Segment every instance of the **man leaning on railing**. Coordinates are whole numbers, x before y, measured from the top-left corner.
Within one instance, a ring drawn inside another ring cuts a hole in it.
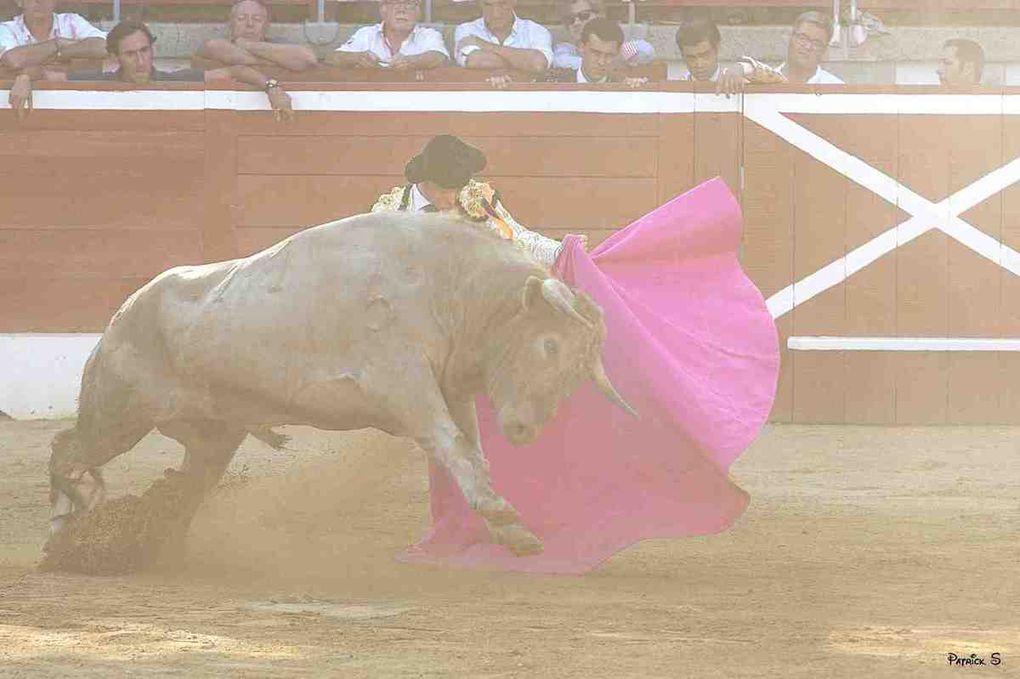
[[[842,79],[821,67],[821,62],[825,55],[834,32],[834,25],[830,16],[814,10],[801,13],[794,22],[787,47],[787,60],[776,69],[750,57],[743,57],[736,66],[726,69],[719,78],[717,91],[730,95],[740,92],[747,83],[786,83],[816,85],[846,84]]]
[[[552,39],[549,30],[534,21],[519,18],[515,13],[516,0],[479,0],[482,18],[459,25],[455,31],[455,57],[458,64],[467,68],[493,70],[513,70],[542,74],[548,69],[553,60]]]
[[[261,0],[235,0],[231,8],[227,27],[228,39],[217,38],[206,41],[196,52],[196,56],[225,64],[250,66],[271,65],[298,72],[314,68],[318,62],[316,55],[310,47],[273,41],[266,37],[271,20],[269,6]]]
[[[558,0],[558,10],[568,39],[554,45],[553,68],[577,70],[581,63],[580,47],[582,30],[589,21],[606,17],[604,0]],[[647,41],[640,39],[624,40],[619,54],[612,70],[649,64],[655,59],[654,47]]]
[[[582,84],[594,84],[623,83],[632,88],[640,87],[648,83],[648,77],[627,76],[627,68],[619,66],[620,51],[624,41],[624,33],[618,23],[605,18],[595,18],[586,23],[580,35],[580,63],[576,69],[556,69],[564,75],[557,78],[562,82],[570,82]]]
[[[425,70],[445,65],[450,58],[441,33],[437,30],[420,24],[420,0],[380,0],[380,23],[360,28],[344,43],[325,59],[329,64],[366,68],[391,68],[397,70]]]
[[[120,23],[111,30],[106,40],[106,49],[118,61],[118,70],[111,72],[96,71],[74,72],[67,74],[49,71],[44,73],[46,79],[56,81],[106,81],[126,83],[143,86],[153,82],[214,82],[231,78],[265,91],[276,119],[280,121],[293,119],[293,112],[290,98],[277,81],[248,66],[234,65],[212,70],[187,69],[169,72],[156,69],[154,63],[154,36],[145,24],[128,20]],[[20,119],[32,109],[31,87],[27,91],[15,93],[12,88],[10,103]]]

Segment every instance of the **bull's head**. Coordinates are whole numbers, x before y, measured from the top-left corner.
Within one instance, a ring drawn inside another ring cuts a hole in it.
[[[634,415],[634,411],[619,395],[606,376],[601,359],[601,349],[605,334],[601,308],[584,293],[576,293],[560,281],[552,278],[544,279],[532,276],[527,281],[522,294],[520,310],[504,330],[501,353],[493,358],[488,371],[489,395],[497,412],[504,435],[515,445],[527,444],[535,439],[546,422],[553,417],[560,402],[574,392],[583,380],[591,379],[612,402]]]

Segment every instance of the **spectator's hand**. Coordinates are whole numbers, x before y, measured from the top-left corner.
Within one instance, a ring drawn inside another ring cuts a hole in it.
[[[390,61],[390,67],[395,70],[406,70],[414,67],[415,63],[413,59],[404,55],[396,54]]]
[[[458,52],[462,47],[473,46],[484,49],[492,47],[492,43],[486,41],[476,36],[468,36],[460,41],[457,46]]]
[[[649,80],[647,77],[626,77],[623,81],[626,86],[632,89],[637,89],[643,87],[648,84]]]
[[[497,89],[502,89],[512,83],[512,78],[506,74],[501,75],[495,75],[488,78],[487,81],[491,86]]]
[[[381,63],[378,57],[373,53],[369,51],[358,53],[357,59],[354,63],[354,66],[362,68],[377,68],[381,66]]]
[[[31,78],[26,74],[19,74],[15,79],[11,87],[9,94],[9,104],[14,111],[18,120],[23,120],[32,109],[32,97]]]
[[[243,50],[247,51],[252,43],[252,41],[242,37],[238,37],[233,39],[232,40],[233,44],[237,47]]]
[[[721,73],[716,85],[716,93],[725,95],[727,98],[737,94],[742,93],[746,85],[750,82],[744,75],[742,69],[727,68]]]
[[[294,118],[294,113],[290,96],[282,87],[270,88],[267,94],[271,106],[273,110],[274,117],[277,122],[291,122]]]

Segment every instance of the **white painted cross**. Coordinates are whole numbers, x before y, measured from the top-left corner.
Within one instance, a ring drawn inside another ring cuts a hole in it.
[[[960,215],[1020,180],[1020,157],[1014,159],[936,204],[919,195],[898,181],[798,124],[782,113],[789,112],[860,113],[855,101],[844,109],[831,100],[856,96],[833,94],[815,98],[830,99],[824,106],[812,106],[802,98],[806,95],[746,95],[744,103],[744,115],[837,172],[910,214],[910,218],[893,227],[811,274],[795,282],[771,296],[766,302],[774,318],[779,318],[801,304],[837,285],[891,251],[933,229],[940,230],[966,247],[1016,275],[1020,275],[1020,253],[961,219]],[[960,95],[967,98],[964,102],[951,95],[937,97],[914,95],[923,98],[928,105],[924,112],[931,114],[1005,114],[1005,101],[994,107],[974,106],[974,96]],[[914,113],[913,106],[903,106],[906,95],[868,95],[868,113]]]
[[[908,213],[910,217],[832,262],[772,295],[766,303],[774,318],[778,319],[796,307],[840,283],[895,249],[934,229],[939,230],[974,252],[1020,277],[1020,253],[978,229],[960,217],[963,213],[1020,181],[1020,157],[1015,158],[937,203],[924,198],[898,181],[791,120],[783,113],[874,114],[1006,115],[1020,113],[1020,99],[1015,95],[934,95],[858,95],[850,94],[812,95],[794,94],[745,96],[742,114],[832,169]],[[793,350],[968,351],[1020,351],[1020,340],[990,340],[974,338],[919,338],[789,337],[786,345]]]

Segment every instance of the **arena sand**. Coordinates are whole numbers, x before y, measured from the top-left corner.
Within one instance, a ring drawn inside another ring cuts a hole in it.
[[[931,428],[771,427],[733,468],[733,475],[753,496],[750,510],[731,530],[718,536],[641,543],[584,577],[547,577],[437,570],[399,564],[393,557],[421,534],[427,523],[426,463],[412,445],[371,431],[340,435],[290,427],[290,448],[281,453],[249,440],[238,455],[223,488],[200,509],[185,554],[143,574],[101,577],[38,572],[48,515],[45,469],[50,437],[66,423],[0,421],[0,674],[5,676],[224,675],[282,676],[853,677],[1020,676],[1020,428]],[[181,458],[177,443],[152,434],[138,448],[106,467],[111,497],[141,493]],[[966,669],[947,666],[948,652],[986,658],[998,652],[1002,665]]]

